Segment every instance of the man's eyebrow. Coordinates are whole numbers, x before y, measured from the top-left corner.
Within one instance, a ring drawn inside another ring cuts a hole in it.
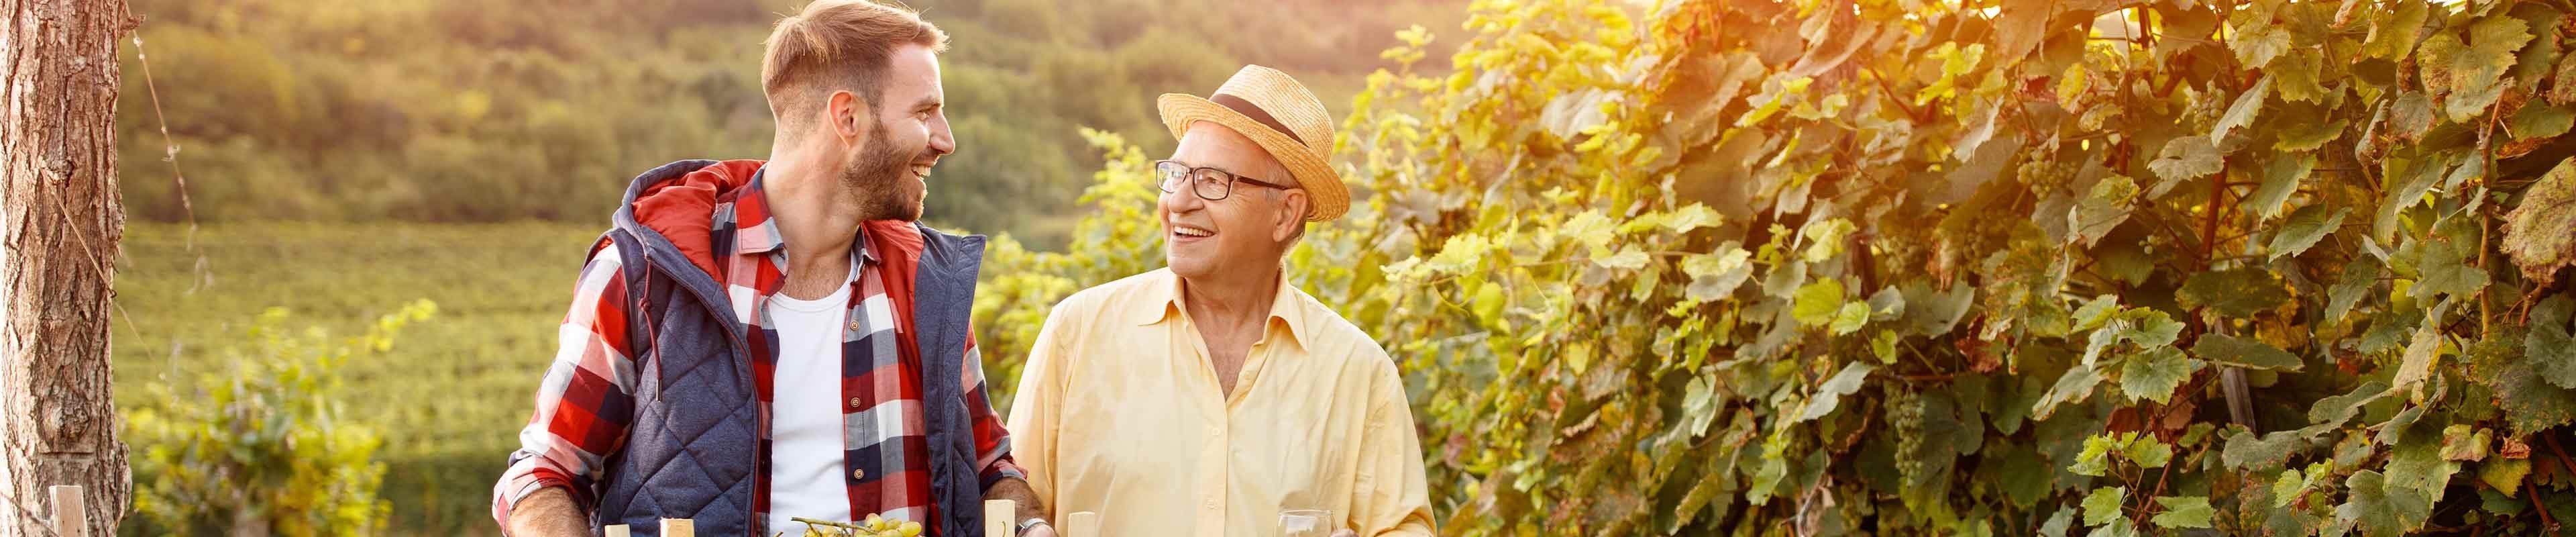
[[[916,104],[914,108],[917,110],[925,110],[939,108],[944,105],[943,99],[936,96],[930,96],[923,99]]]

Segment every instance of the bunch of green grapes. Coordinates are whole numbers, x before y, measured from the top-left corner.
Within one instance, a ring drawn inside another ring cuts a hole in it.
[[[2016,167],[2014,174],[2016,180],[2023,184],[2049,188],[2059,187],[2071,183],[2077,171],[2077,167],[2075,163],[2061,161],[2043,156],[2025,159]]]
[[[1895,462],[1904,486],[1921,486],[1926,479],[1922,458],[1917,455],[1923,452],[1924,433],[1923,428],[1923,407],[1915,393],[1908,389],[1893,389],[1888,392],[1884,406],[1886,415],[1898,440]]]
[[[884,518],[877,514],[870,514],[863,520],[855,523],[832,522],[796,517],[791,520],[808,524],[802,537],[917,537],[924,531],[921,523]]]

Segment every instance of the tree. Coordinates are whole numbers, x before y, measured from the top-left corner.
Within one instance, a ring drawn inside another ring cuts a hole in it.
[[[0,338],[0,492],[16,499],[0,507],[0,537],[44,533],[37,521],[51,514],[39,499],[50,485],[79,485],[85,489],[89,535],[112,535],[127,504],[130,485],[125,446],[118,441],[112,396],[109,331],[114,259],[124,220],[115,181],[113,122],[120,74],[116,40],[135,26],[122,0],[0,0],[0,13],[11,14],[0,36],[0,70],[6,71],[5,122],[0,129],[0,263],[0,326],[7,330]]]

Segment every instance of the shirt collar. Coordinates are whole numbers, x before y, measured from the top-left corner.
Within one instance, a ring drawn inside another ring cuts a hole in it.
[[[1133,320],[1139,325],[1151,325],[1159,323],[1183,311],[1181,287],[1183,281],[1167,268],[1156,271],[1166,280],[1142,286],[1146,301],[1153,306],[1133,311]],[[1269,320],[1287,327],[1291,341],[1303,347],[1309,328],[1301,295],[1290,286],[1284,272],[1280,276],[1270,310]],[[1264,339],[1268,338],[1266,326]]]
[[[785,241],[769,211],[766,203],[764,166],[743,188],[730,192],[734,199],[728,204],[720,205],[717,217],[719,228],[730,224],[734,230],[735,255],[754,255],[774,253],[783,258]],[[856,230],[852,248],[853,258],[865,262],[879,261],[876,255],[869,247],[865,225]]]

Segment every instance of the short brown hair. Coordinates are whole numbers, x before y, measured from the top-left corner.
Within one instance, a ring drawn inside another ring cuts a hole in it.
[[[863,0],[817,0],[805,6],[800,13],[779,19],[767,41],[762,72],[763,88],[774,113],[783,120],[793,116],[784,112],[792,108],[806,108],[831,90],[846,89],[858,94],[874,109],[880,106],[883,73],[887,68],[892,52],[900,45],[913,44],[929,47],[934,53],[946,50],[948,36],[909,8]]]

